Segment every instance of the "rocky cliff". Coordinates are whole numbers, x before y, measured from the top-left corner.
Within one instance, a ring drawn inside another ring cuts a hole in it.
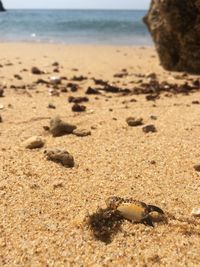
[[[5,11],[5,9],[1,1],[1,0],[0,1],[0,12],[3,11]]]
[[[144,20],[152,36],[163,67],[168,70],[177,71],[183,71],[200,74],[200,0],[152,0],[148,13],[145,17]]]

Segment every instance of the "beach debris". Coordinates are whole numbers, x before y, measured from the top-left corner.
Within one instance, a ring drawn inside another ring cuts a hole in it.
[[[77,91],[79,87],[78,84],[74,83],[67,83],[67,88],[69,88],[71,92],[76,92]]]
[[[73,134],[79,137],[83,137],[91,135],[91,131],[86,129],[82,129],[76,128],[78,129],[73,130]]]
[[[88,102],[89,100],[89,98],[87,97],[79,97],[69,96],[68,98],[68,102],[71,103],[77,103]]]
[[[3,97],[4,95],[4,89],[0,88],[0,97]]]
[[[22,76],[18,75],[20,74],[15,74],[14,77],[15,78],[18,80],[22,80]]]
[[[33,136],[29,138],[23,142],[23,146],[28,149],[35,149],[43,147],[45,143],[45,139],[44,141],[41,137],[37,136]]]
[[[59,66],[59,62],[54,62],[53,61],[52,66],[57,67]]]
[[[32,67],[31,69],[31,73],[35,75],[39,75],[44,74],[43,70],[42,72],[38,67]]]
[[[153,133],[157,132],[157,131],[156,127],[152,124],[151,125],[147,125],[142,128],[143,132],[146,133],[152,132]]]
[[[47,160],[55,162],[60,164],[68,168],[70,168],[74,167],[74,159],[72,155],[66,150],[64,149],[55,148],[51,149],[48,149],[44,151],[45,156]]]
[[[196,164],[195,166],[194,164],[194,169],[198,172],[200,172],[200,164]]]
[[[61,84],[62,80],[61,77],[57,76],[51,76],[50,79],[50,83],[53,85],[57,85]]]
[[[191,214],[192,216],[196,217],[200,217],[200,208],[193,208]]]
[[[194,100],[193,99],[192,104],[199,105],[200,103],[200,101],[196,100]]]
[[[54,104],[50,103],[48,105],[49,110],[50,109],[56,109],[56,106]]]
[[[157,120],[157,116],[153,115],[152,116],[151,114],[150,119],[155,120]]]
[[[82,75],[78,76],[73,76],[71,80],[74,81],[79,81],[77,82],[83,81],[88,79],[88,78]]]
[[[68,134],[71,134],[77,127],[74,125],[63,121],[60,117],[61,116],[56,116],[50,120],[50,127],[49,129],[53,136],[56,137]]]
[[[89,86],[85,93],[88,94],[95,94],[93,95],[101,94],[98,89],[90,87]]]
[[[128,117],[126,120],[127,124],[132,127],[134,127],[138,126],[143,125],[143,118]]]
[[[86,106],[77,104],[76,102],[72,107],[72,111],[77,112],[82,112],[86,111]]]
[[[108,208],[118,211],[121,216],[125,219],[134,223],[143,223],[150,226],[154,227],[153,220],[154,216],[158,218],[159,217],[154,214],[157,213],[164,219],[165,216],[163,210],[156,206],[152,205],[148,205],[143,202],[136,200],[132,198],[125,198],[117,197],[113,196],[115,197],[110,197],[106,200],[106,204]]]
[[[59,96],[60,94],[59,90],[58,90],[55,88],[49,88],[48,90],[48,94],[51,96]]]
[[[97,85],[105,86],[108,85],[108,81],[103,81],[105,80],[93,78],[94,83]]]
[[[95,239],[99,240],[107,244],[111,243],[114,236],[121,228],[121,226],[123,219],[119,213],[112,209],[108,208],[104,209],[99,209],[94,213],[86,217],[87,224],[88,224],[91,231]]]

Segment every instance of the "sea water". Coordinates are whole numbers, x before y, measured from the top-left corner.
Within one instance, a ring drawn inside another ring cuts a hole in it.
[[[94,44],[127,45],[151,45],[151,38],[142,20],[147,11],[139,10],[61,10],[7,10],[9,11],[0,13],[0,41],[5,42],[9,41],[14,42],[36,42],[55,43],[78,44]]]

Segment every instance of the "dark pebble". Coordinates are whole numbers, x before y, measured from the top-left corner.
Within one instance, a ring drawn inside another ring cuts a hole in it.
[[[147,125],[142,128],[142,129],[144,133],[149,133],[150,132],[154,133],[157,132],[156,127],[153,125]]]

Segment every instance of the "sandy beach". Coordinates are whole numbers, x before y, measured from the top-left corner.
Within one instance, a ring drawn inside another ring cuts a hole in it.
[[[4,97],[0,97],[0,115],[2,119],[0,128],[0,266],[142,266],[199,266],[200,238],[200,218],[191,215],[193,208],[200,208],[200,173],[194,169],[194,165],[200,164],[200,93],[197,88],[190,95],[162,92],[147,101],[146,94],[134,94],[133,89],[154,78],[160,82],[165,81],[172,84],[194,83],[198,77],[164,71],[160,65],[154,48],[150,47],[37,44],[25,43],[0,43],[0,86],[4,91]],[[87,222],[87,216],[106,206],[105,201],[109,196],[130,197],[160,207],[166,214],[168,221],[155,223],[155,227],[150,227],[141,223],[134,224],[124,220],[119,231],[112,236],[111,242],[107,244],[95,238]],[[82,137],[70,134],[54,138],[48,130],[50,119],[58,115],[64,120],[92,133],[88,136]],[[50,148],[66,149],[74,158],[74,168],[68,168],[45,158],[44,151]],[[94,79],[106,81],[111,85],[128,90],[115,93],[100,90],[100,94],[84,94],[89,87],[100,89],[100,85],[94,84]],[[82,112],[72,112],[73,103],[68,102],[69,96],[78,97],[87,96],[89,101],[79,104],[85,106],[86,110]],[[39,136],[46,142],[42,148],[28,149],[24,147],[24,141],[33,136]],[[131,128],[125,120],[129,117],[143,118],[143,125]],[[46,83],[52,76],[61,77],[61,84],[54,86]],[[147,125],[155,125],[156,132],[145,133],[142,128]],[[31,73],[32,67],[37,67],[43,73],[39,75]],[[78,85],[76,91],[70,89],[73,82]]]

